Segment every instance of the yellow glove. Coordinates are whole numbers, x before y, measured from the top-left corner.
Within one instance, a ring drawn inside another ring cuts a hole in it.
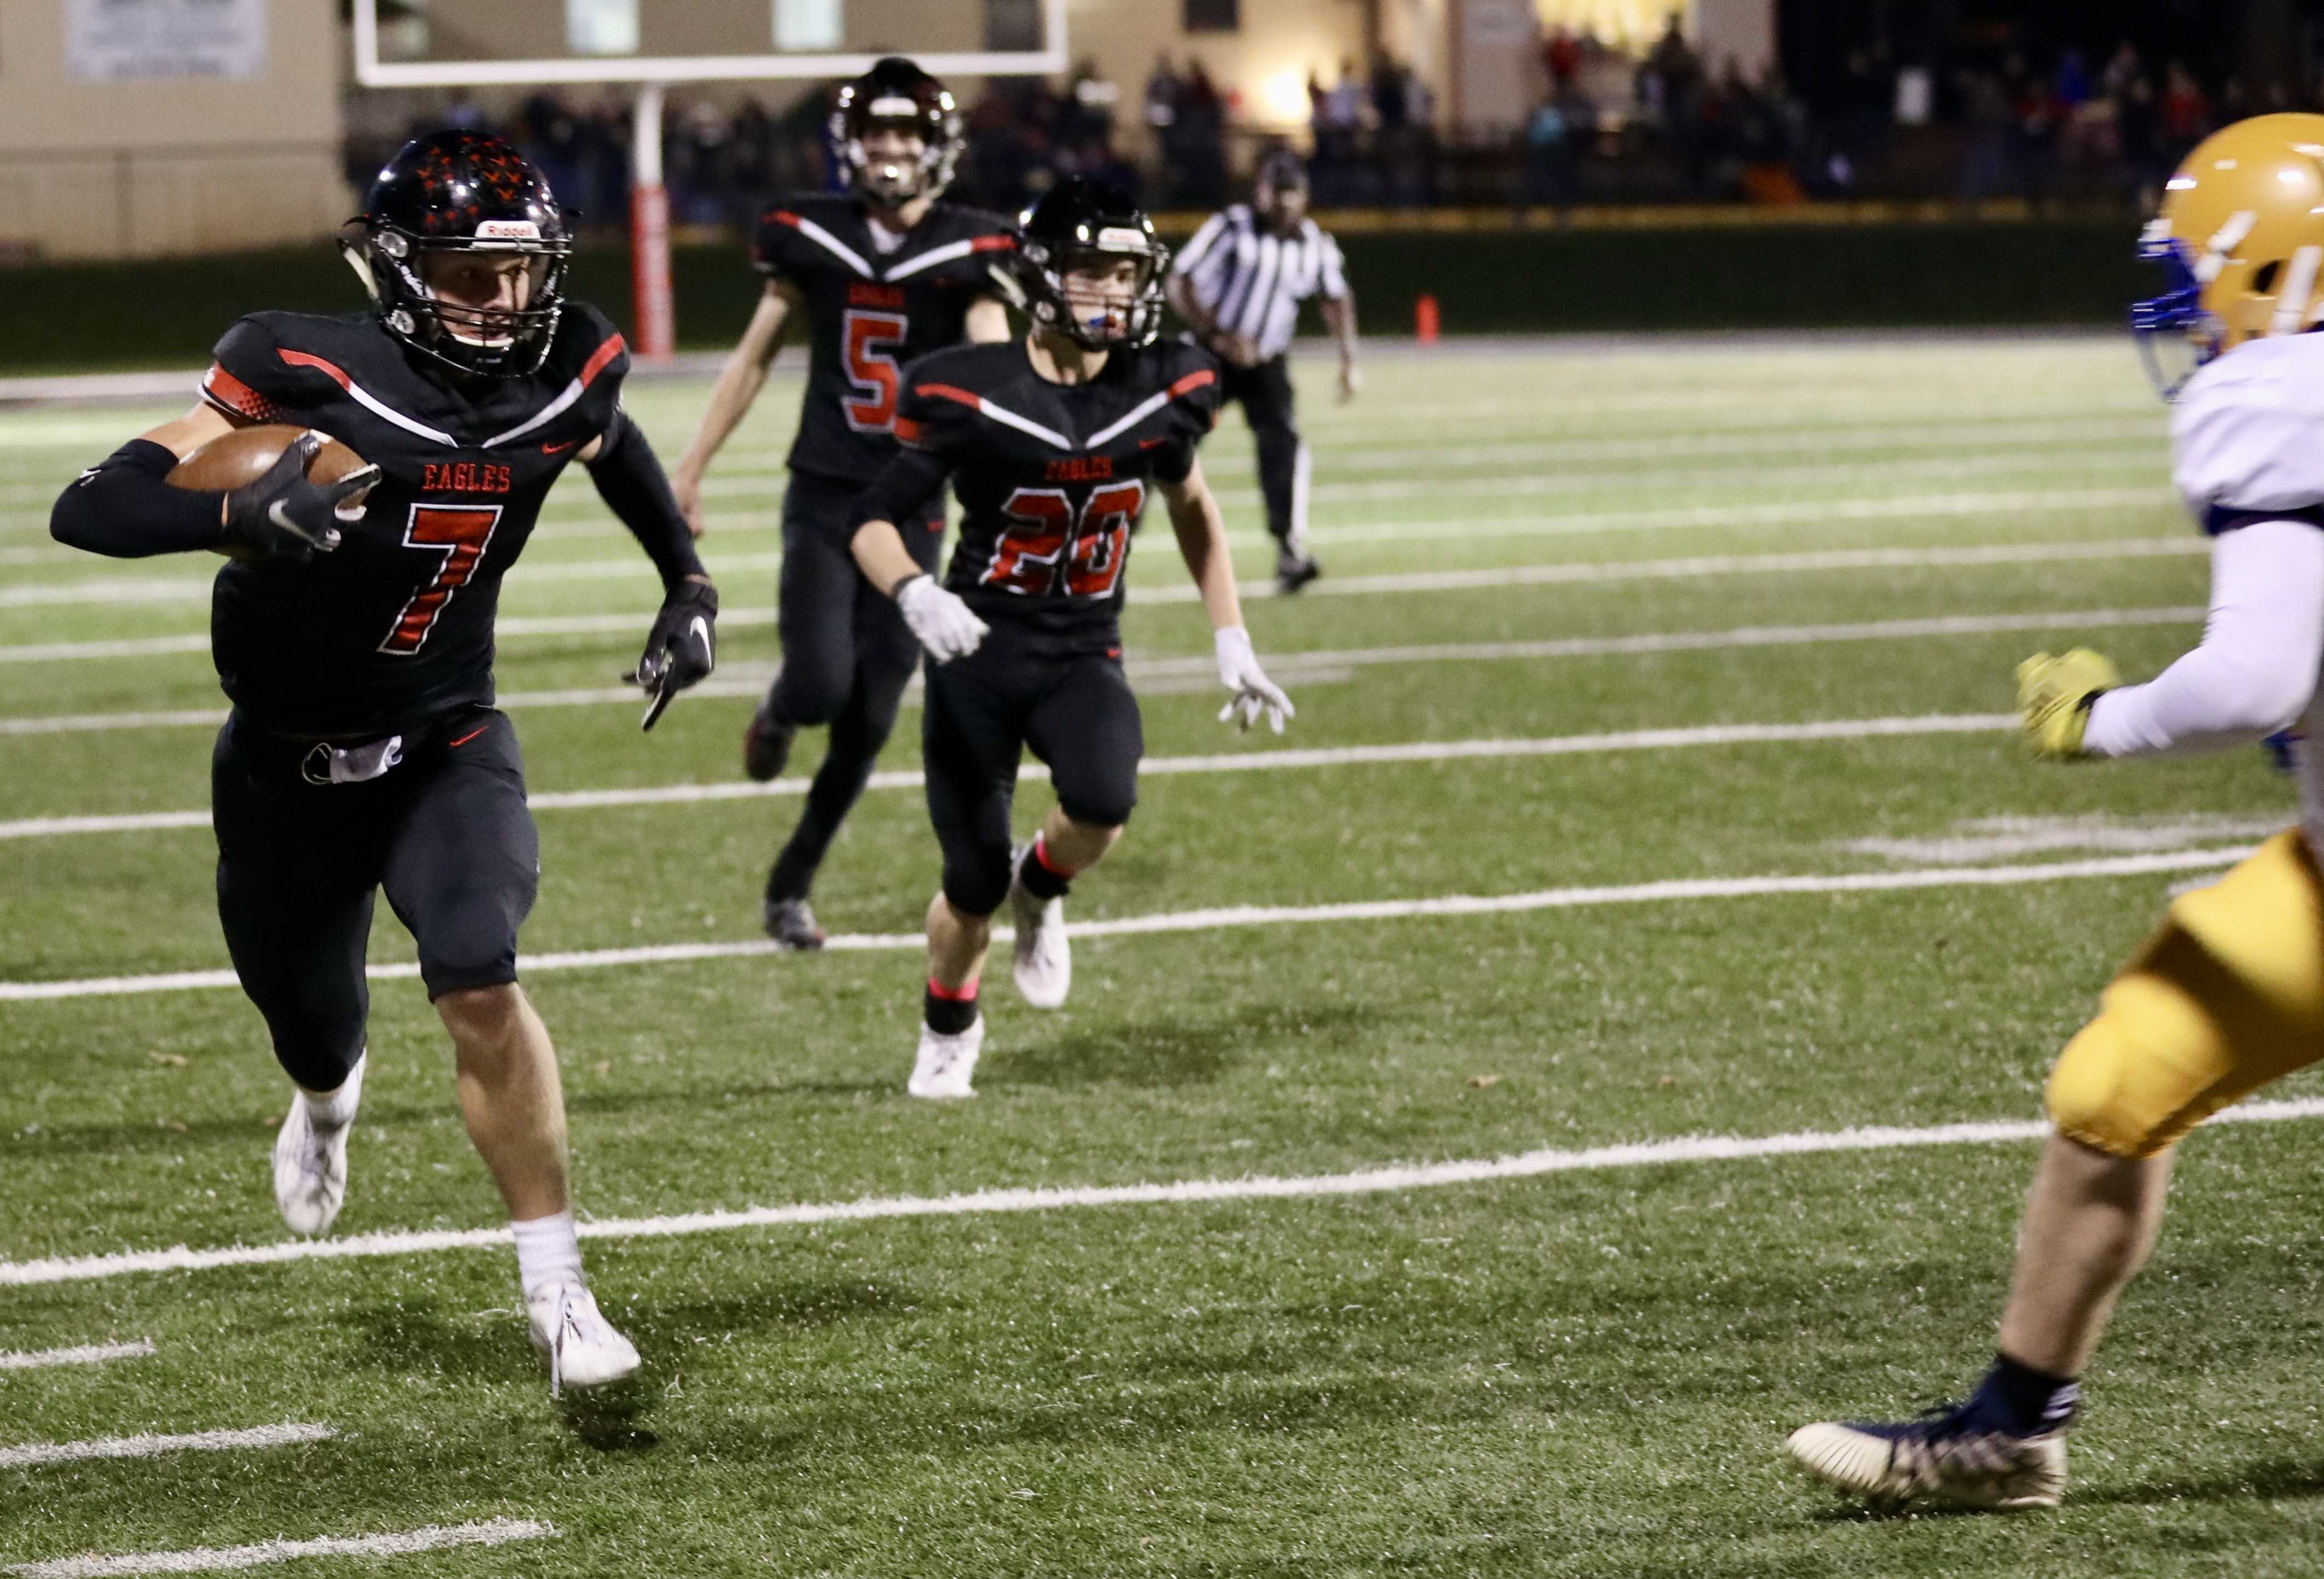
[[[2121,684],[2121,675],[2108,658],[2089,648],[2075,648],[2060,656],[2040,652],[2019,665],[2016,670],[2021,725],[2027,745],[2036,757],[2069,760],[2082,754],[2085,730],[2091,705],[2101,693]]]

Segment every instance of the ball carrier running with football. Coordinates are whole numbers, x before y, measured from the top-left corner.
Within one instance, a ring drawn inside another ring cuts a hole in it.
[[[1066,1001],[1072,971],[1062,903],[1071,882],[1097,863],[1120,837],[1134,806],[1143,742],[1139,705],[1124,676],[1120,618],[1131,539],[1150,492],[1158,492],[1213,629],[1219,673],[1231,695],[1219,718],[1249,726],[1263,714],[1279,733],[1294,708],[1259,665],[1242,620],[1221,510],[1202,475],[1195,450],[1215,420],[1219,372],[1209,353],[1185,343],[1157,344],[1167,254],[1147,216],[1120,192],[1073,179],[1056,187],[1022,217],[1011,257],[1031,325],[1024,340],[939,351],[908,368],[894,427],[903,448],[856,503],[853,551],[867,579],[891,597],[928,656],[923,729],[927,800],[943,854],[943,881],[927,916],[929,972],[911,1095],[967,1097],[984,1035],[978,989],[993,914],[1008,902],[1015,923],[1013,979],[1029,1005],[1056,1009]],[[1026,748],[1048,765],[1057,800],[1033,841],[1012,849],[1010,820],[1018,767]],[[960,539],[941,584],[907,541],[949,478],[962,510]]]
[[[296,1089],[272,1154],[276,1202],[294,1231],[326,1234],[340,1213],[366,1059],[366,945],[379,890],[416,939],[422,981],[453,1043],[463,1116],[511,1214],[532,1341],[549,1356],[552,1389],[598,1386],[635,1372],[638,1352],[600,1313],[584,1276],[568,1188],[565,1114],[554,1046],[517,980],[518,932],[537,895],[539,852],[513,724],[494,705],[493,629],[499,583],[525,546],[552,482],[576,459],[658,569],[665,598],[635,670],[649,730],[673,696],[712,671],[717,601],[660,464],[618,400],[628,360],[622,338],[599,313],[561,294],[570,246],[564,214],[540,172],[499,138],[452,130],[410,142],[384,168],[341,244],[373,299],[370,311],[341,316],[257,312],[227,330],[192,411],[130,442],[66,489],[51,516],[57,539],[103,555],[225,552],[212,596],[214,662],[233,707],[212,757],[219,914],[235,970]]]

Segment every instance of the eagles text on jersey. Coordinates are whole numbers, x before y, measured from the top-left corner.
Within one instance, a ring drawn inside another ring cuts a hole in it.
[[[1196,446],[1216,419],[1217,366],[1206,353],[1175,341],[1111,353],[1097,379],[1080,386],[1054,383],[1035,372],[1022,342],[954,347],[912,364],[899,408],[898,436],[947,465],[964,515],[945,583],[986,618],[1031,621],[1078,647],[1115,646],[1130,538],[1148,501],[1152,480],[1176,482],[1189,475]]]
[[[794,471],[867,482],[894,453],[894,423],[901,369],[915,358],[962,341],[969,304],[992,289],[988,265],[1012,245],[1001,216],[937,202],[892,252],[881,252],[861,203],[852,197],[819,195],[793,198],[761,216],[753,241],[752,260],[762,272],[792,284],[803,296],[811,332],[810,366],[799,427],[787,463]]]
[[[310,427],[341,441],[383,473],[360,521],[344,524],[338,550],[304,564],[232,563],[218,573],[213,596],[213,645],[223,687],[239,710],[265,730],[306,739],[361,739],[399,731],[456,707],[493,702],[493,618],[501,578],[523,549],[551,484],[576,452],[608,427],[629,363],[622,337],[594,309],[568,302],[544,365],[531,375],[452,384],[421,372],[370,315],[316,316],[266,311],[238,320],[219,343],[202,389],[207,400],[235,418]]]

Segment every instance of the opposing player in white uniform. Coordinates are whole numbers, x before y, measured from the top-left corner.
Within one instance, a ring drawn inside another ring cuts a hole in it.
[[[2174,177],[2142,251],[2171,272],[2171,290],[2135,308],[2133,320],[2149,348],[2193,348],[2200,369],[2171,386],[2176,485],[2213,544],[2209,614],[2202,643],[2149,684],[2124,686],[2108,661],[2087,649],[2029,659],[2017,672],[2028,742],[2043,757],[2125,757],[2221,748],[2296,729],[2291,749],[2301,791],[2301,826],[2273,837],[2218,884],[2188,894],[2104,994],[2100,1014],[2070,1042],[2049,1079],[2045,1104],[2054,1125],[2028,1202],[1994,1363],[1966,1403],[1910,1423],[1812,1424],[1792,1436],[1790,1452],[1814,1475],[1846,1491],[1883,1501],[1936,1500],[2002,1510],[2055,1506],[2066,1485],[2064,1432],[2076,1413],[2080,1380],[2118,1295],[2144,1260],[2159,1227],[2175,1143],[2205,1118],[2324,1053],[2324,752],[2316,749],[2324,671],[2324,334],[2309,333],[2324,318],[2324,115],[2262,115],[2227,127],[2198,147]]]

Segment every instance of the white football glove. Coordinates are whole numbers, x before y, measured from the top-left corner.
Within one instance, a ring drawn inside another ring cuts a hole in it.
[[[1240,730],[1247,730],[1264,711],[1273,733],[1283,734],[1286,722],[1296,711],[1286,693],[1268,678],[1258,662],[1248,631],[1240,626],[1218,629],[1214,633],[1216,656],[1222,683],[1235,693],[1217,716],[1220,722],[1235,720]]]
[[[893,596],[911,632],[939,665],[976,651],[990,629],[956,594],[938,584],[930,574],[921,574],[903,583]]]

